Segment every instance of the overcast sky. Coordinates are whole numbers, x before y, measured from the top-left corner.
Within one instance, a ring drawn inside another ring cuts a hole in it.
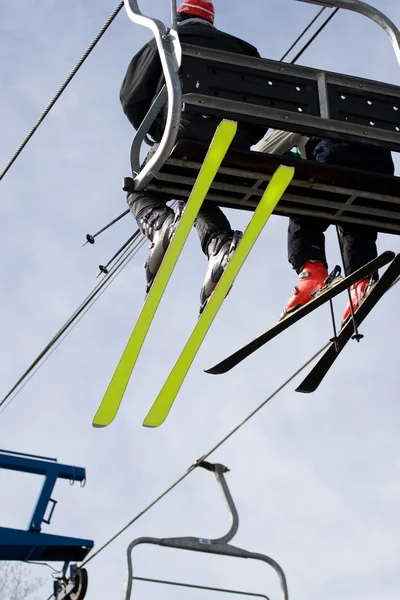
[[[206,262],[193,231],[158,312],[132,378],[117,420],[108,429],[92,429],[91,421],[131,331],[143,301],[145,248],[140,252],[0,417],[1,448],[55,457],[61,462],[86,467],[88,482],[83,490],[60,480],[53,495],[59,502],[48,532],[94,539],[97,549],[182,474],[327,341],[332,331],[326,306],[286,332],[227,375],[213,378],[201,372],[275,322],[297,280],[286,258],[286,218],[273,217],[257,243],[195,361],[165,426],[153,431],[140,425],[195,323]],[[271,556],[284,567],[292,599],[392,600],[399,599],[400,535],[400,476],[398,380],[398,292],[395,288],[381,302],[362,328],[365,340],[349,344],[317,393],[307,396],[294,393],[295,381],[209,459],[231,467],[227,478],[241,517],[234,545]],[[127,208],[120,178],[129,174],[128,156],[133,132],[119,105],[119,87],[131,57],[150,36],[130,21],[123,10],[0,186],[0,235],[2,292],[0,298],[0,397],[2,397],[95,285],[97,271],[137,227],[130,215],[89,246],[81,247],[87,232],[92,233]],[[111,0],[41,0],[3,0],[0,27],[1,140],[0,164],[4,166],[117,4]],[[196,471],[89,564],[89,599],[123,599],[126,576],[125,547],[138,536],[168,537],[186,535],[215,538],[227,532],[229,522],[221,495],[211,473]],[[301,64],[394,83],[398,82],[399,67],[387,35],[364,17],[341,11],[301,59]],[[143,547],[136,551],[135,574],[240,589],[280,598],[276,577],[265,565]],[[215,0],[217,27],[252,41],[263,56],[278,60],[319,8],[291,0],[254,0],[246,2]],[[41,484],[39,477],[0,471],[0,525],[25,528]],[[203,600],[208,594],[138,583],[135,598]],[[168,22],[168,0],[148,0],[145,11]],[[400,25],[399,0],[380,0],[379,8]],[[45,600],[53,590],[49,569],[33,567],[47,582],[37,596]],[[334,228],[327,233],[330,267],[339,260]],[[244,228],[250,215],[228,210],[233,228]],[[400,250],[397,236],[381,235],[378,248]],[[346,299],[343,295],[335,303],[339,317]]]

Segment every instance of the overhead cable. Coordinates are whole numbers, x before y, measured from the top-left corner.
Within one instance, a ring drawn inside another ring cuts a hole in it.
[[[310,22],[296,39],[282,57],[281,56],[280,62],[284,61],[286,57],[302,38],[305,34],[311,27],[319,17],[326,9],[328,7],[323,7]]]
[[[84,54],[56,94],[44,111],[29,133],[27,135],[0,175],[0,181],[2,180],[35,133],[44,120],[81,67],[90,54],[118,14],[124,6],[124,2],[122,0],[98,34]]]
[[[129,246],[122,255],[119,260],[104,278],[96,285],[92,291],[39,354],[14,385],[0,402],[0,414],[4,411],[38,370],[46,361],[59,345],[72,330],[118,275],[143,246],[146,242],[146,238],[139,238],[139,240],[132,240]]]
[[[291,64],[295,64],[297,61],[308,48],[316,38],[323,30],[333,18],[337,13],[340,9],[336,8],[329,16],[325,21],[310,39],[299,52],[294,58],[291,62]]]

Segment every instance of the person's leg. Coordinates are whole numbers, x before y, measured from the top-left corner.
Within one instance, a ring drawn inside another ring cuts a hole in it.
[[[208,201],[204,201],[195,221],[195,227],[199,238],[202,251],[208,256],[208,246],[213,239],[220,234],[227,234],[232,236],[233,232],[226,216],[216,203]],[[192,139],[200,142],[210,143],[220,122],[218,118],[205,118],[200,115],[187,113],[183,113],[180,124],[178,136],[180,138]]]
[[[127,202],[132,213],[135,217],[139,228],[143,235],[151,242],[149,254],[145,264],[146,280],[146,293],[148,293],[162,262],[178,223],[178,216],[173,209],[166,205],[166,201],[163,197],[153,193],[144,191],[140,192],[129,193],[127,197]]]
[[[127,202],[130,209],[137,222],[138,227],[144,236],[148,238],[151,243],[150,250],[147,260],[144,266],[146,274],[146,293],[148,293],[164,257],[177,224],[177,216],[172,208],[166,205],[167,200],[162,196],[145,190],[138,192],[128,192],[127,197]],[[145,164],[156,151],[158,144],[154,144],[150,150],[143,164]]]
[[[138,192],[127,192],[127,202],[130,209],[137,222],[139,228],[143,234],[151,241],[153,241],[153,236],[154,228],[162,224],[168,215],[174,214],[174,211],[165,203],[168,201],[165,197],[152,192],[148,192],[145,190]],[[142,167],[147,163],[157,150],[159,144],[154,144],[143,162]]]
[[[344,270],[347,276],[368,262],[377,257],[377,231],[370,227],[347,223],[339,226],[339,232],[343,254]]]
[[[223,212],[215,202],[205,201],[202,206],[195,221],[195,225],[199,238],[202,250],[206,256],[210,256],[208,248],[211,241],[222,234],[232,237],[234,233],[228,220]],[[185,138],[203,142],[210,143],[221,120],[214,117],[205,118],[195,113],[183,113],[179,127],[178,138]],[[235,149],[245,149],[249,150],[252,145],[258,141],[258,136],[261,135],[258,126],[245,126],[239,124],[234,138],[231,147]],[[213,245],[213,253],[215,250],[215,245]]]
[[[377,256],[377,231],[372,227],[348,223],[339,226],[339,234],[343,258],[344,270],[347,276]],[[377,172],[390,175],[394,175],[394,166],[390,152],[381,150],[374,147],[361,148],[359,153],[353,152],[353,161],[351,165],[355,168],[372,172]],[[374,273],[370,278],[365,278],[350,287],[350,298],[346,303],[342,317],[342,323],[346,322],[350,317],[358,308],[367,295],[378,278],[378,273]],[[378,151],[379,155],[375,156]]]
[[[130,209],[137,222],[139,228],[144,235],[150,239],[151,223],[158,214],[175,213],[171,208],[167,206],[165,198],[155,193],[143,191],[144,192],[129,192],[127,195],[127,202]]]
[[[339,227],[339,233],[342,250],[345,275],[349,275],[377,256],[377,231],[369,227],[347,223]],[[350,287],[350,295],[353,311],[356,311],[359,306],[370,290],[373,282],[377,280],[378,274],[374,273],[372,277],[362,279]],[[348,320],[352,313],[350,303],[350,299],[347,300],[342,317],[342,323]]]
[[[297,216],[289,219],[288,236],[288,260],[299,275],[299,283],[295,287],[281,316],[281,318],[312,300],[314,294],[325,285],[325,281],[328,275],[327,268],[327,263],[325,251],[325,238],[324,233],[329,225],[329,221],[310,217]]]
[[[224,213],[215,202],[204,201],[195,220],[195,227],[200,241],[201,249],[208,259],[208,266],[201,290],[200,297],[200,311],[203,310],[215,288],[241,238],[242,233],[233,231],[229,222]],[[210,143],[220,122],[218,118],[204,118],[196,114],[182,114],[178,137]],[[242,134],[239,139],[240,144],[242,141]],[[233,146],[235,145],[235,136]]]
[[[298,274],[301,272],[303,265],[311,260],[318,261],[322,263],[327,269],[327,262],[325,250],[325,237],[324,233],[329,225],[328,221],[311,217],[299,216],[289,218],[288,235],[288,260]]]

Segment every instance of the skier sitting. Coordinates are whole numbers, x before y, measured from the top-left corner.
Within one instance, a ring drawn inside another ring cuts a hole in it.
[[[392,175],[395,174],[391,151],[374,146],[340,140],[314,137],[310,138],[297,134],[275,130],[267,139],[261,141],[254,149],[260,152],[283,154],[295,146],[299,149],[302,158],[319,162]],[[282,317],[310,301],[313,294],[323,287],[328,275],[324,233],[329,225],[329,221],[315,217],[296,216],[289,218],[288,239],[288,260],[299,275],[299,283],[295,288],[283,312]],[[343,255],[345,276],[350,274],[377,256],[377,231],[367,226],[346,223],[339,226],[339,234]],[[350,287],[352,305],[354,312],[371,289],[370,279],[365,278]],[[342,325],[351,315],[350,302],[348,300],[342,318]]]
[[[202,249],[208,258],[208,268],[202,288],[200,301],[202,307],[211,295],[227,265],[242,234],[232,230],[229,222],[224,214],[216,204],[206,201],[202,205],[195,222]],[[141,231],[152,243],[145,267],[148,291],[156,275],[177,225],[177,221],[174,211],[166,205],[164,197],[152,192],[142,191],[128,194],[127,201]],[[120,98],[123,109],[130,122],[137,130],[164,82],[162,68],[155,40],[146,44],[134,57],[129,66],[121,88]],[[185,0],[178,10],[178,33],[181,42],[256,57],[260,56],[256,48],[242,40],[219,30],[214,27],[214,8],[211,0]],[[187,138],[210,143],[221,119],[191,113],[189,108],[182,113],[178,134],[178,138]],[[248,149],[265,135],[266,129],[256,125],[245,125],[240,123],[231,147],[242,149]],[[161,139],[165,124],[165,114],[162,110],[149,132],[156,143],[152,148],[146,160],[155,152],[158,143]]]

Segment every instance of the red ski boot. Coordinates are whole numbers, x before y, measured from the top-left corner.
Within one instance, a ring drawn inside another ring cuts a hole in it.
[[[354,313],[356,312],[362,302],[371,290],[372,287],[370,278],[365,278],[350,286],[350,294]],[[342,318],[342,327],[349,318],[350,318],[352,314],[350,304],[350,300],[348,300],[343,313]]]
[[[286,307],[279,318],[282,319],[290,313],[311,301],[315,293],[325,286],[325,281],[328,276],[327,268],[319,261],[313,262],[305,262],[299,275],[299,284],[295,287]]]

